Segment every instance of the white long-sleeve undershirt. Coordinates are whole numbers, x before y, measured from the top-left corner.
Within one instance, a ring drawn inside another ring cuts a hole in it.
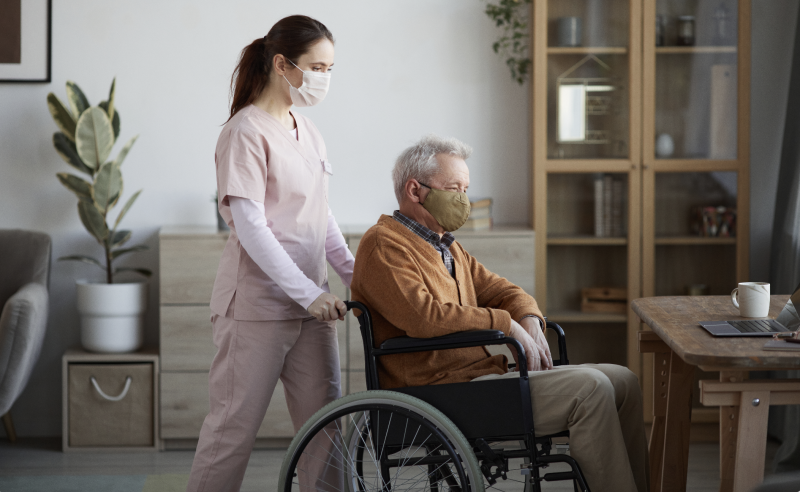
[[[302,272],[276,238],[267,224],[263,203],[242,197],[228,196],[234,225],[240,242],[247,253],[260,268],[285,291],[287,295],[307,309],[325,291],[314,283]],[[327,260],[348,288],[351,284],[354,259],[345,242],[337,223],[329,208],[328,215],[325,248]]]

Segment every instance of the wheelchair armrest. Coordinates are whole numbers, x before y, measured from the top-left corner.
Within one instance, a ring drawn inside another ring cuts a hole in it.
[[[559,359],[553,361],[554,366],[561,365],[569,365],[567,354],[567,350],[564,330],[560,326],[554,322],[548,321],[545,317],[546,325],[546,329],[550,329],[556,332],[558,340],[559,354]]]
[[[382,356],[396,354],[474,347],[492,345],[511,345],[518,355],[519,361],[518,369],[523,376],[527,378],[527,366],[524,349],[518,340],[506,336],[502,331],[494,330],[477,330],[473,331],[460,332],[443,336],[426,339],[407,337],[398,337],[387,340],[377,349],[372,350],[373,356]]]
[[[380,349],[385,350],[394,350],[399,349],[414,348],[418,349],[432,347],[443,347],[458,343],[489,342],[505,338],[505,334],[501,331],[497,330],[474,330],[454,333],[438,337],[430,338],[416,338],[405,336],[398,337],[386,340],[381,344]]]

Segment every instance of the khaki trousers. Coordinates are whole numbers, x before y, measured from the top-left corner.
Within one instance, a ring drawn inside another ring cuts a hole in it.
[[[585,364],[572,366],[558,366],[549,371],[529,372],[529,378],[535,431],[537,435],[547,435],[569,430],[570,455],[578,462],[591,489],[596,491],[633,492],[647,492],[649,488],[648,452],[643,420],[642,397],[637,377],[625,367],[609,364]],[[518,372],[502,375],[486,375],[475,380],[514,377],[520,377]]]
[[[295,432],[322,406],[340,397],[340,371],[335,322],[319,322],[315,318],[256,322],[233,320],[230,311],[226,317],[212,316],[213,339],[218,351],[212,364],[209,376],[210,411],[203,423],[188,485],[187,492],[239,492],[258,429],[263,420],[279,378],[283,383],[287,402]],[[314,491],[317,480],[336,486],[342,477],[330,476],[326,463],[301,463],[297,467],[306,473],[298,479]],[[319,454],[328,455],[324,449]]]

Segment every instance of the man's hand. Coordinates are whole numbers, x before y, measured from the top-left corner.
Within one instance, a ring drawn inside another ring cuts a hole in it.
[[[548,370],[553,368],[553,362],[551,352],[543,330],[540,324],[539,318],[535,317],[528,317],[520,320],[520,325],[529,333],[536,343],[542,362],[543,369]]]
[[[525,351],[527,362],[528,371],[530,372],[543,370],[541,355],[535,341],[521,325],[513,320],[511,320],[511,327],[509,336],[519,341]],[[518,355],[515,349],[511,348],[513,356],[519,368],[519,362]]]
[[[343,320],[347,312],[346,304],[333,294],[327,293],[322,293],[306,310],[313,316],[320,321],[329,321],[337,319]]]

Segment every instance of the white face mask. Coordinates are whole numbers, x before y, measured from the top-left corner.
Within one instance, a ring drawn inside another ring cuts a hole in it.
[[[299,88],[295,88],[283,75],[289,85],[290,95],[293,104],[298,107],[307,107],[316,105],[324,99],[327,93],[330,82],[330,73],[320,73],[302,70],[290,60],[286,59],[303,73],[303,83]]]

